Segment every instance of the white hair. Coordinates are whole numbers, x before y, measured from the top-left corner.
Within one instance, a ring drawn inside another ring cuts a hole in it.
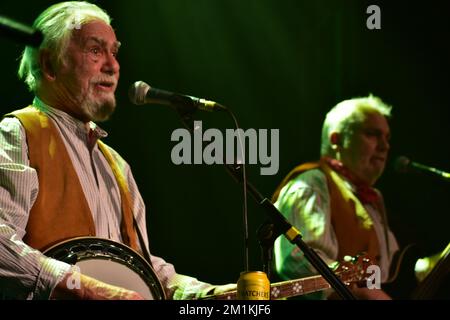
[[[342,101],[332,108],[327,114],[322,128],[321,147],[321,156],[334,156],[334,151],[331,144],[330,137],[333,132],[337,132],[341,134],[344,144],[349,136],[349,134],[354,127],[364,121],[365,114],[370,113],[377,113],[389,118],[391,115],[391,111],[392,107],[386,104],[379,98],[370,94],[369,96],[350,99]]]
[[[74,29],[78,29],[85,24],[97,20],[103,21],[110,26],[111,19],[108,14],[96,5],[83,1],[69,1],[55,4],[49,7],[37,17],[33,24],[34,28],[42,32],[44,39],[39,48],[27,46],[24,51],[21,60],[18,72],[19,78],[23,79],[28,86],[31,92],[35,92],[39,85],[41,77],[41,67],[39,61],[39,57],[41,50],[46,49],[50,51],[51,57],[54,63],[59,64],[62,60]]]

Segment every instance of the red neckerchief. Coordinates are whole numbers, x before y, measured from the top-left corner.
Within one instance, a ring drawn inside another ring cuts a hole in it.
[[[371,187],[366,183],[362,181],[358,178],[347,168],[338,160],[327,157],[323,157],[323,160],[335,171],[339,174],[346,178],[355,186],[356,190],[355,194],[362,204],[371,204],[375,205],[379,200],[379,196],[375,189]]]

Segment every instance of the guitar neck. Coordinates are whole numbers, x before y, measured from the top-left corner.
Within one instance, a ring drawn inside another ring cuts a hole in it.
[[[271,284],[270,289],[270,299],[273,300],[298,296],[323,290],[327,289],[331,287],[327,281],[321,276],[317,275],[299,279],[280,282]],[[225,300],[235,300],[237,297],[237,291],[231,291],[221,294],[212,296],[206,299]]]
[[[331,288],[330,284],[320,275],[316,275],[303,278],[274,283],[270,285],[270,299],[274,300],[303,295]],[[356,257],[349,262],[342,263],[335,275],[339,276],[340,280],[347,284],[349,283],[362,281],[366,278],[367,267],[373,264],[369,258],[365,255],[361,255]],[[204,299],[227,300],[235,300],[237,297],[237,291],[230,291],[224,293],[202,298]]]

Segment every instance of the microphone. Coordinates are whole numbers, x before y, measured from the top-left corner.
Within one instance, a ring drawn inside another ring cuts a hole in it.
[[[181,94],[171,92],[155,88],[142,81],[137,81],[129,87],[129,98],[132,103],[136,105],[153,104],[157,104],[168,105],[184,111],[192,112],[198,109],[205,111],[219,111],[226,110],[225,107],[216,102]]]
[[[43,34],[39,31],[32,28],[28,26],[8,18],[0,15],[0,33],[14,40],[24,44],[36,47],[39,47],[43,40]]]
[[[445,172],[435,168],[427,166],[426,165],[411,161],[410,159],[404,156],[399,156],[401,157],[397,157],[394,163],[394,167],[397,172],[405,173],[414,170],[418,172],[423,172],[431,174],[439,177],[445,180],[450,180],[450,173]]]

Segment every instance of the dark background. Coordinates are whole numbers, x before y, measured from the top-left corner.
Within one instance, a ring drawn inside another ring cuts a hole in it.
[[[408,1],[367,1],[237,0],[160,0],[94,1],[110,14],[122,47],[119,56],[121,67],[121,81],[117,90],[118,108],[112,119],[101,126],[111,135],[105,140],[125,157],[131,166],[148,210],[148,225],[152,252],[175,264],[178,271],[214,283],[235,282],[244,268],[242,212],[242,188],[218,165],[173,165],[170,158],[171,150],[175,143],[170,141],[171,131],[182,126],[176,113],[162,106],[133,107],[127,98],[128,85],[140,79],[156,87],[215,100],[232,108],[242,128],[280,128],[280,167],[277,176],[261,176],[258,165],[248,165],[248,177],[261,193],[269,197],[286,173],[296,164],[318,158],[321,125],[327,111],[340,100],[374,93],[393,107],[391,160],[399,155],[405,155],[416,161],[450,171],[449,133],[448,124],[450,99],[448,92],[450,68],[449,32],[450,23],[448,5],[443,1],[412,2]],[[398,174],[389,166],[377,185],[384,193],[391,224],[402,245],[413,242],[418,244],[425,254],[432,254],[443,249],[449,241],[448,183],[427,176]],[[0,93],[3,114],[31,103],[32,96],[17,78],[16,73],[22,46],[8,39],[0,38],[2,70]],[[0,13],[28,24],[53,1],[35,1],[31,2],[1,1]],[[262,269],[255,232],[266,216],[249,197],[250,269]],[[204,127],[233,128],[233,124],[225,114],[197,114]],[[367,7],[372,3],[381,7],[381,30],[367,30]]]

